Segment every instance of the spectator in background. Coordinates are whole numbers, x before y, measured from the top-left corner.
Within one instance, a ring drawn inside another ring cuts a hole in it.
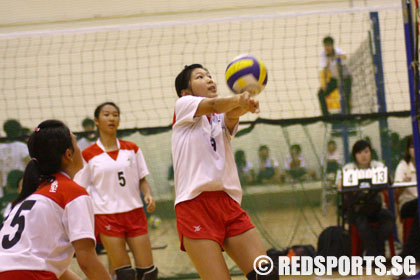
[[[21,130],[21,138],[23,142],[27,143],[32,132],[31,129],[30,129],[26,127],[22,127]]]
[[[259,148],[258,152],[259,158],[258,166],[257,183],[261,184],[280,183],[281,176],[278,162],[274,159],[270,158],[268,146],[262,144]]]
[[[13,170],[8,174],[7,179],[7,183],[5,187],[5,190],[4,195],[1,199],[1,210],[3,214],[3,218],[6,218],[10,212],[12,208],[12,201],[14,201],[18,196],[21,193],[22,189],[23,176],[24,172],[20,170]]]
[[[97,136],[95,130],[95,125],[94,121],[90,118],[85,118],[82,122],[82,126],[85,133],[84,133],[78,141],[78,145],[82,151],[86,148],[97,141]]]
[[[327,107],[327,98],[332,94],[339,94],[335,99],[338,104],[333,105],[334,109],[341,109],[340,98],[338,89],[340,77],[341,76],[343,80],[342,82],[346,106],[344,109],[345,114],[349,114],[351,106],[351,89],[352,79],[347,67],[342,63],[347,57],[344,51],[339,48],[334,46],[334,39],[328,35],[323,40],[324,49],[321,54],[320,59],[320,65],[322,69],[321,76],[321,86],[318,92],[318,97],[323,115],[328,115],[331,105]],[[337,63],[340,58],[341,63]]]
[[[394,216],[389,210],[382,207],[383,202],[381,194],[381,190],[368,188],[361,190],[346,193],[343,198],[343,211],[349,222],[355,226],[361,238],[364,249],[363,256],[385,256],[385,241],[392,232],[394,224]],[[353,162],[346,164],[342,169],[368,169],[372,168],[383,167],[383,163],[372,160],[372,149],[370,143],[365,140],[358,140],[353,146],[352,150]],[[342,175],[339,175],[338,182],[338,188],[341,189],[343,185],[342,179]],[[377,226],[372,225],[377,223]]]
[[[372,146],[372,143],[370,138],[371,137],[367,136],[363,139],[367,142],[368,142],[371,147],[372,160],[378,161],[379,159],[378,152],[377,154],[376,148],[375,150]]]
[[[2,187],[6,184],[8,174],[13,170],[19,170],[24,171],[25,168],[30,159],[27,145],[19,140],[22,135],[22,130],[21,124],[16,120],[10,119],[4,122],[3,128],[8,138],[5,143],[0,144],[0,171],[1,175],[0,178],[0,182]],[[4,196],[3,195],[3,188],[0,189],[0,197]]]
[[[397,188],[396,191],[398,205],[401,219],[411,218],[415,219],[412,224],[406,241],[403,247],[403,249],[400,255],[403,257],[411,255],[415,257],[418,263],[420,260],[420,232],[418,206],[418,197],[417,186],[404,188]],[[395,174],[394,182],[417,182],[413,136],[410,136],[406,144],[406,149],[404,157],[397,166]]]
[[[254,183],[255,181],[255,172],[254,172],[252,163],[246,159],[245,151],[241,150],[237,150],[235,153],[235,161],[238,172],[239,178],[242,186],[246,185],[250,185]]]
[[[333,174],[335,175],[343,163],[342,157],[340,153],[337,148],[337,144],[334,139],[333,141],[332,139],[328,141],[327,148],[327,152],[325,156],[326,172],[327,178],[329,174]]]
[[[290,154],[285,157],[284,163],[284,167],[286,171],[286,177],[291,180],[302,180],[311,178],[316,180],[316,176],[315,172],[306,168],[306,162],[302,154],[302,150],[300,144],[293,144],[290,148]]]

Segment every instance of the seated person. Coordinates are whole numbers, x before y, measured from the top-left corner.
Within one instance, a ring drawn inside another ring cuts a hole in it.
[[[97,136],[95,130],[95,121],[89,118],[85,118],[82,122],[82,126],[84,131],[85,132],[77,142],[78,145],[82,152],[85,148],[86,148],[97,141]]]
[[[30,159],[27,144],[20,141],[22,134],[22,127],[19,121],[13,119],[9,119],[4,122],[3,127],[7,137],[7,139],[5,143],[0,144],[0,186],[5,186],[7,182],[7,177],[9,173],[13,170],[19,170],[24,171],[26,166]],[[3,194],[3,190],[4,189],[0,188],[0,198]]]
[[[303,157],[301,147],[299,144],[295,144],[290,147],[290,154],[285,157],[284,163],[284,167],[286,171],[286,175],[288,179],[295,180],[302,180],[310,178],[316,179],[316,175],[314,171],[308,170],[307,171],[305,159]]]
[[[334,181],[336,176],[337,172],[342,165],[342,157],[337,148],[337,143],[333,140],[329,140],[328,143],[327,148],[327,152],[325,156],[325,173],[327,180]]]
[[[394,224],[394,216],[389,210],[382,207],[382,203],[381,190],[374,190],[366,189],[345,193],[343,199],[343,212],[349,223],[355,226],[360,236],[364,250],[364,255],[369,256],[385,256],[385,241],[392,232]],[[354,145],[352,149],[353,162],[346,164],[342,169],[366,169],[385,166],[380,162],[372,160],[372,149],[369,143],[364,140],[359,140]],[[337,188],[341,189],[343,183],[340,174]]]
[[[280,176],[281,178],[278,162],[274,159],[270,158],[268,146],[264,145],[261,145],[258,152],[259,158],[258,166],[257,183],[261,184],[280,183]]]
[[[403,249],[400,255],[403,257],[411,255],[415,257],[418,263],[420,260],[420,231],[418,214],[418,201],[417,186],[412,187],[402,188],[396,188],[397,202],[399,209],[400,219],[413,218],[414,220],[412,224],[406,241],[403,247]],[[396,169],[394,182],[417,182],[416,176],[415,157],[413,139],[411,135],[407,142],[404,158],[400,161]]]
[[[235,160],[241,185],[249,185],[254,183],[255,181],[255,172],[254,172],[252,163],[246,159],[245,151],[241,150],[237,150],[235,153]]]
[[[17,198],[20,193],[22,189],[23,176],[24,172],[20,170],[13,170],[8,174],[7,179],[7,183],[5,187],[4,194],[4,195],[1,199],[1,206],[2,216],[3,218],[7,217],[11,210],[11,203]]]

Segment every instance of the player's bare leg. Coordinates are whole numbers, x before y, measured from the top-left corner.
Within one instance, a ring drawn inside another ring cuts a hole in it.
[[[204,280],[212,280],[216,279],[221,280],[226,280],[231,279],[229,272],[227,267],[219,244],[213,240],[205,239],[192,239],[184,236],[183,241],[185,249],[193,263],[200,276]]]
[[[153,265],[153,258],[150,240],[148,234],[144,234],[139,236],[127,238],[127,242],[130,249],[134,257],[135,261],[136,267],[149,267]]]
[[[239,235],[225,239],[223,246],[226,252],[239,267],[245,275],[254,269],[253,266],[254,261],[258,256],[262,255],[266,255],[266,252],[259,236],[255,228],[253,228]]]
[[[126,250],[125,241],[125,239],[118,237],[108,236],[101,234],[100,233],[100,238],[107,252],[111,264],[114,270],[125,266],[131,266],[131,264],[129,256]]]

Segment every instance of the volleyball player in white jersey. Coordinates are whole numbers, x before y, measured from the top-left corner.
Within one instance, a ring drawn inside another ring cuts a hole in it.
[[[108,101],[99,105],[94,112],[94,120],[99,132],[99,138],[96,143],[85,149],[82,153],[85,166],[76,176],[76,181],[89,187],[89,191],[94,203],[95,221],[95,229],[108,254],[112,266],[115,270],[118,280],[153,280],[157,279],[158,272],[153,263],[153,258],[147,228],[147,221],[140,195],[142,191],[149,212],[154,211],[155,204],[150,187],[145,177],[149,174],[142,152],[136,144],[118,139],[117,134],[120,118],[120,111],[116,104]],[[126,249],[126,242],[130,248],[135,260],[136,270],[132,269],[130,259]]]
[[[30,137],[28,144],[30,154],[32,158],[25,170],[22,191],[17,199],[13,203],[13,209],[5,220],[0,231],[0,280],[82,280],[68,269],[75,252],[77,260],[82,270],[89,279],[105,280],[110,278],[105,268],[96,255],[95,248],[93,205],[89,196],[85,189],[75,183],[72,179],[77,171],[81,169],[83,165],[81,154],[74,136],[62,122],[55,120],[48,120],[41,123]]]
[[[265,250],[254,226],[245,212],[240,206],[242,193],[231,145],[231,139],[236,132],[240,116],[248,112],[259,113],[259,102],[251,97],[248,92],[229,97],[218,97],[216,84],[207,70],[199,64],[193,64],[184,68],[175,80],[175,86],[179,98],[175,105],[172,141],[172,154],[174,162],[176,198],[175,205],[178,231],[181,243],[181,249],[187,252],[202,279],[230,279],[230,275],[222,254],[222,250],[226,251],[249,279],[278,279],[276,268],[268,276],[258,276],[253,269],[254,260],[261,255],[265,255]]]

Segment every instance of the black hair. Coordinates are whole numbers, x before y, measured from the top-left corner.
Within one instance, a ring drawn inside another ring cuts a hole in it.
[[[28,163],[24,172],[22,191],[12,205],[13,206],[22,201],[38,189],[41,183],[51,182],[55,179],[52,175],[60,171],[62,158],[62,157],[68,148],[74,150],[70,129],[62,122],[57,120],[46,120],[38,125],[34,132],[31,135],[28,142],[29,153],[32,159]]]
[[[291,150],[296,149],[296,150],[299,154],[301,151],[301,146],[298,144],[294,144],[290,147],[290,151],[293,151]]]
[[[94,126],[95,126],[94,120],[91,120],[93,119],[86,117],[88,118],[85,118],[82,122],[82,127],[91,126],[89,125]]]
[[[269,150],[268,146],[266,145],[262,145],[260,146],[258,151],[267,150]]]
[[[8,119],[10,120],[6,120],[3,125],[3,129],[5,132],[8,138],[16,138],[20,136],[21,136],[21,131],[22,127],[19,121],[18,121],[14,119]]]
[[[186,65],[182,71],[178,74],[175,80],[175,86],[178,97],[182,97],[181,91],[189,88],[192,71],[197,68],[201,68],[206,70],[208,69],[204,68],[201,64],[192,64],[190,65]]]
[[[104,106],[109,105],[110,105],[116,108],[119,116],[120,114],[120,110],[118,106],[113,102],[108,102],[110,101],[102,103],[101,104],[97,106],[94,112],[94,117],[97,119],[99,119],[99,116],[101,111]]]
[[[327,145],[328,145],[332,144],[337,145],[336,141],[332,139],[328,141]]]
[[[333,45],[334,44],[334,40],[331,36],[327,36],[323,38],[323,42],[324,46],[325,44],[329,44]]]
[[[411,156],[409,151],[410,147],[413,147],[414,143],[413,135],[410,135],[407,140],[405,153],[404,156],[404,160],[408,163],[410,163],[411,159]]]
[[[358,153],[367,148],[369,148],[372,153],[372,148],[370,143],[366,140],[360,139],[362,140],[358,140],[353,146],[352,151],[352,156],[355,163],[356,163],[356,153]]]
[[[235,162],[238,168],[242,168],[247,163],[242,161],[243,157],[245,157],[245,152],[242,150],[240,149],[235,152]]]

